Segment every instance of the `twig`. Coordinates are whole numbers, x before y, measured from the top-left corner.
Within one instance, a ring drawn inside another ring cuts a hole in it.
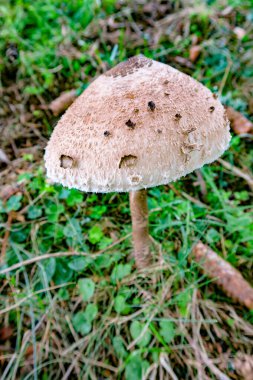
[[[12,367],[15,360],[17,356],[17,355],[18,354],[14,353],[11,358],[3,373],[1,375],[1,380],[4,380],[6,377],[9,371]]]
[[[199,206],[204,207],[208,209],[211,207],[205,204],[199,200],[182,191],[181,192],[175,188],[172,184],[167,185],[172,189],[175,194],[181,197],[182,196],[191,202]]]
[[[155,380],[156,377],[155,376],[157,371],[158,365],[157,363],[153,363],[147,370],[145,374],[144,375],[142,380]]]
[[[18,307],[23,303],[34,296],[48,291],[58,289],[64,287],[68,285],[75,284],[74,282],[68,282],[70,283],[65,283],[60,285],[54,286],[39,290],[33,293],[32,293],[18,301],[17,303],[8,307],[4,309],[0,310],[0,315],[1,315],[12,310],[17,308]]]
[[[160,357],[160,362],[164,369],[168,372],[172,379],[173,380],[178,380],[178,378],[172,369],[170,364],[169,361],[168,357],[165,356],[165,354],[161,354]]]
[[[199,350],[200,355],[203,361],[206,365],[215,375],[220,380],[231,380],[231,378],[227,376],[217,368],[203,351]]]
[[[193,342],[195,343],[193,347],[197,361],[196,365],[198,374],[198,380],[202,380],[204,379],[204,375],[203,370],[201,363],[199,351],[197,348],[198,337],[201,326],[202,319],[199,315],[197,308],[197,289],[195,289],[193,293],[192,300],[192,307],[191,309],[192,313],[191,318],[192,316],[192,321],[191,326],[192,324],[192,330]],[[197,324],[193,322],[197,320]]]
[[[228,57],[228,63],[227,65],[222,79],[221,82],[219,90],[219,94],[222,95],[223,90],[227,80],[229,74],[233,63],[230,57]]]
[[[19,214],[24,214],[28,209],[29,208],[39,200],[46,194],[46,191],[43,191],[35,198],[27,205],[22,209],[19,212]]]
[[[131,232],[129,234],[122,238],[117,240],[117,241],[112,244],[104,249],[96,253],[92,254],[81,252],[59,252],[46,254],[28,259],[13,265],[0,271],[0,275],[3,275],[27,265],[28,265],[45,260],[51,258],[67,257],[72,256],[80,256],[91,257],[93,258],[98,256],[104,253],[111,248],[125,240],[131,236]]]
[[[200,186],[201,192],[204,197],[207,195],[207,191],[206,184],[201,173],[200,169],[198,169],[197,171],[196,169],[196,173],[198,180],[198,182]]]
[[[97,367],[103,368],[108,370],[114,373],[118,373],[118,368],[112,366],[104,363],[100,361],[97,361],[93,359],[85,358],[81,358],[81,360],[83,363]]]
[[[46,254],[39,256],[34,257],[30,259],[22,261],[9,267],[4,269],[0,271],[0,275],[3,275],[8,273],[12,271],[31,264],[45,260],[51,258],[67,257],[72,256],[91,256],[87,253],[80,252],[58,252],[56,253]]]
[[[55,116],[57,116],[64,111],[73,103],[77,96],[77,92],[74,88],[73,90],[63,92],[59,97],[55,99],[49,104],[48,108],[52,111]]]
[[[79,352],[78,353],[76,357],[75,357],[65,373],[62,379],[62,380],[66,380],[69,379],[71,373],[74,368],[77,364],[83,354],[83,352],[81,351]]]
[[[253,289],[249,283],[243,278],[240,272],[236,269],[229,263],[222,258],[209,247],[200,242],[193,247],[192,254],[194,260],[199,263],[201,267],[203,272],[212,279],[213,279],[216,284],[222,288],[224,292],[234,300],[238,302],[249,309],[253,309]]]
[[[10,233],[11,225],[14,215],[14,214],[11,210],[8,215],[7,224],[3,240],[1,251],[0,262],[3,262],[4,260],[7,247],[9,237]]]
[[[248,184],[252,191],[253,191],[253,180],[252,176],[244,172],[240,169],[232,165],[226,161],[220,158],[217,161],[224,167],[232,172],[237,176],[243,178]]]

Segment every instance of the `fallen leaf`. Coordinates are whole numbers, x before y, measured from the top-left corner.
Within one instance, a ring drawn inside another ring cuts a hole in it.
[[[198,58],[200,54],[202,49],[200,45],[194,45],[196,46],[191,46],[189,53],[189,55],[190,61],[194,63]]]
[[[221,257],[209,247],[201,242],[199,242],[193,247],[191,259],[192,258],[199,263],[201,268],[202,272],[212,279],[215,284],[221,287],[225,294],[249,309],[253,309],[253,289],[249,283],[242,277],[241,273],[230,264]]]
[[[25,352],[25,356],[27,357],[32,355],[34,351],[34,349],[33,345],[29,345],[26,350]]]
[[[235,110],[231,107],[227,107],[226,109],[228,118],[230,120],[232,129],[233,129],[235,133],[239,135],[247,133],[251,133],[253,130],[253,123],[249,120],[243,115],[239,112]]]
[[[57,98],[51,102],[48,108],[52,111],[55,116],[57,116],[68,108],[73,102],[77,96],[76,90],[69,90],[71,91],[64,92]]]
[[[0,341],[4,342],[5,341],[12,337],[14,332],[13,328],[9,326],[5,326],[7,327],[2,327],[0,330]]]
[[[13,218],[14,219],[17,221],[22,222],[20,223],[24,223],[25,222],[25,218],[24,215],[20,214],[22,213],[16,212],[12,212],[14,213]]]

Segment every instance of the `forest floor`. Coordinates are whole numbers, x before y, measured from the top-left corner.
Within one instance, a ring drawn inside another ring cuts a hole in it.
[[[149,189],[150,231],[153,242],[154,266],[137,271],[131,258],[131,221],[127,194],[88,194],[54,185],[46,181],[43,156],[46,143],[61,113],[51,106],[63,91],[74,90],[74,96],[80,94],[94,78],[121,61],[139,53],[168,64],[194,77],[216,93],[223,104],[234,108],[250,120],[253,116],[253,7],[251,0],[164,1],[160,0],[114,1],[77,0],[71,3],[57,0],[9,0],[0,5],[0,240],[1,252],[0,275],[0,380],[31,379],[124,379],[128,380],[151,379],[253,379],[253,313],[230,298],[199,270],[201,266],[189,258],[193,246],[199,239],[239,270],[245,279],[253,284],[253,234],[252,189],[248,180],[253,160],[252,133],[233,134],[230,147],[221,158],[233,166],[225,168],[221,161],[214,162],[170,185]],[[240,171],[248,176],[241,178]]]

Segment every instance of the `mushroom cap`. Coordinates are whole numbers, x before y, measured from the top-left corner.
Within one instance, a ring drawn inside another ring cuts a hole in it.
[[[59,121],[53,132],[45,151],[45,161],[48,177],[55,182],[89,192],[121,192],[137,190],[169,183],[218,158],[228,147],[230,139],[229,124],[224,108],[215,95],[207,88],[192,78],[165,64],[138,55],[119,64],[96,79],[73,103]]]

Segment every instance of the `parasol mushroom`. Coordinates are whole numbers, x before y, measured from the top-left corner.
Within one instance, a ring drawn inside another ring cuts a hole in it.
[[[130,192],[130,206],[132,219],[134,252],[136,263],[139,268],[148,265],[152,259],[149,247],[147,188],[169,183],[217,159],[228,147],[230,139],[229,124],[223,107],[215,95],[208,89],[192,78],[165,64],[149,59],[141,54],[119,64],[96,79],[75,101],[61,118],[53,132],[46,149],[45,160],[47,175],[52,180],[70,188],[74,188],[89,192]]]

